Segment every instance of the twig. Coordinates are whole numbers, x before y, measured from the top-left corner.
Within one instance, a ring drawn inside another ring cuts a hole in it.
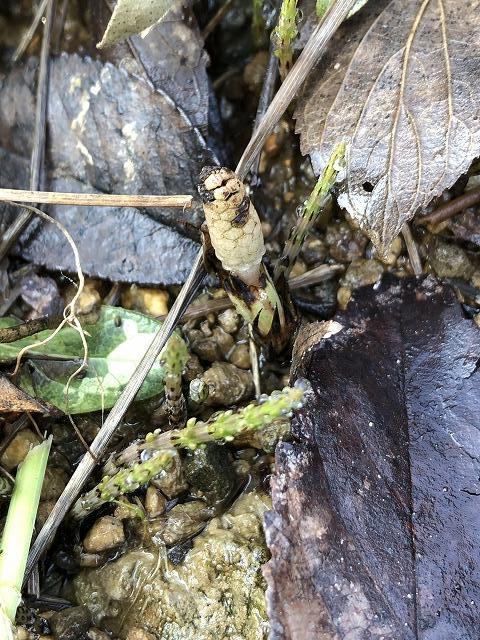
[[[421,260],[417,245],[413,236],[409,225],[406,222],[402,229],[402,234],[406,245],[407,251],[411,265],[415,275],[420,276],[422,275],[423,269]]]
[[[46,119],[48,99],[49,73],[49,63],[50,43],[56,0],[48,0],[46,11],[45,22],[40,56],[36,98],[34,135],[31,158],[29,187],[32,191],[40,189],[41,174],[45,149],[46,129]],[[5,232],[0,245],[0,261],[4,258],[32,217],[32,212],[25,209]]]
[[[41,0],[30,26],[23,36],[19,44],[12,57],[12,64],[16,63],[24,53],[29,45],[38,26],[45,12],[46,7],[49,0]]]
[[[273,43],[271,43],[269,53],[269,59],[258,104],[253,131],[257,130],[272,101],[276,83],[278,76],[278,59],[274,54],[274,50]],[[261,153],[258,152],[252,163],[251,176],[251,182],[252,186],[257,186],[259,168]]]
[[[236,170],[238,177],[243,181],[255,155],[261,148],[270,131],[282,115],[307,74],[319,57],[331,37],[346,16],[356,0],[337,0],[314,31],[303,52],[272,102],[265,116],[247,148]],[[190,302],[206,273],[203,263],[203,250],[199,250],[191,271],[168,315],[118,399],[91,445],[91,450],[95,456],[101,457],[117,427],[146,377],[155,360],[178,323],[183,312]],[[32,546],[27,565],[26,576],[52,541],[61,522],[77,497],[95,465],[95,460],[88,454],[83,457]]]
[[[103,300],[103,305],[116,306],[120,298],[123,286],[122,283],[115,282],[110,289],[106,295]]]
[[[249,347],[251,366],[256,398],[258,400],[261,395],[261,388],[260,373],[257,347],[254,338],[253,332],[253,328],[251,324],[248,325],[249,337]]]
[[[0,188],[0,202],[14,201],[18,202],[60,205],[121,207],[165,207],[188,208],[192,206],[193,197],[189,195],[140,195],[118,194],[97,194],[73,193],[10,189]]]
[[[0,329],[0,342],[1,344],[14,342],[21,339],[34,335],[42,331],[52,329],[56,327],[63,318],[60,316],[47,316],[39,318],[33,319],[17,325]]]
[[[447,220],[460,213],[466,209],[480,203],[480,187],[476,187],[465,192],[459,196],[442,205],[432,212],[422,217],[418,217],[415,221],[416,225],[437,224],[446,220]]]
[[[259,128],[255,131],[240,160],[236,172],[240,179],[244,179],[256,156],[261,150],[269,134],[282,116],[308,74],[321,55],[332,36],[351,10],[356,0],[335,0],[313,32],[304,49],[272,101],[263,119]]]
[[[210,34],[218,25],[231,9],[233,4],[236,0],[226,0],[226,2],[222,5],[211,19],[207,24],[201,34],[202,38],[205,40]]]

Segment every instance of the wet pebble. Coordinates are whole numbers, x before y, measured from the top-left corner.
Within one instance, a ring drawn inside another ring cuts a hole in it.
[[[251,372],[240,369],[233,364],[221,362],[215,362],[203,375],[203,379],[209,386],[209,396],[206,403],[211,406],[230,406],[236,404],[242,400],[252,396],[254,388],[253,385],[253,378]]]
[[[365,259],[359,259],[350,264],[344,276],[340,281],[341,285],[337,293],[337,297],[338,303],[341,309],[345,309],[350,299],[353,290],[357,289],[363,286],[372,285],[380,281],[384,271],[384,266],[378,261],[373,259],[369,260]]]
[[[331,257],[337,261],[343,263],[349,263],[362,257],[368,242],[368,238],[359,231],[352,229],[347,222],[328,225],[325,236],[325,242],[328,246]]]
[[[87,632],[87,636],[88,640],[112,640],[110,636],[105,632],[98,629],[99,628],[91,627]]]
[[[239,315],[232,309],[226,309],[218,315],[218,322],[221,328],[226,332],[230,334],[234,333],[238,330],[239,324]]]
[[[468,280],[474,270],[473,266],[468,256],[464,250],[456,245],[439,241],[434,244],[430,253],[430,263],[437,276],[449,278],[459,278]]]
[[[229,361],[238,368],[247,370],[251,368],[251,362],[249,345],[245,343],[240,343],[235,346],[232,350],[229,355]]]
[[[88,532],[83,541],[84,550],[88,553],[96,553],[118,547],[125,541],[125,536],[122,521],[112,516],[103,516],[95,522],[93,526]]]
[[[220,349],[224,358],[226,358],[234,346],[234,340],[232,336],[228,332],[224,331],[221,327],[215,327],[213,330],[213,336],[219,346]]]
[[[228,451],[225,447],[212,443],[187,453],[184,464],[186,478],[191,488],[192,495],[199,497],[205,497],[206,501],[210,504],[224,501],[233,491],[237,483],[236,475],[232,466],[232,460]]]
[[[188,332],[188,339],[192,350],[201,360],[212,363],[222,359],[223,355],[220,346],[214,337],[206,337],[202,331],[198,330],[192,330]]]
[[[8,470],[15,468],[26,456],[31,447],[41,442],[40,437],[29,429],[24,429],[16,435],[3,454],[0,460],[1,465]]]
[[[148,531],[150,536],[154,539],[156,543],[161,542],[168,546],[172,546],[181,542],[202,530],[206,522],[211,519],[214,513],[214,509],[206,505],[205,501],[196,500],[182,504],[178,504],[167,513],[152,521],[148,525]]]
[[[133,309],[155,317],[168,314],[168,305],[169,295],[167,291],[159,289],[140,287],[133,285],[122,295],[122,305],[128,309]]]
[[[176,453],[172,459],[172,463],[167,470],[161,471],[156,477],[151,480],[151,484],[162,492],[168,499],[172,499],[185,491],[188,487],[184,474],[182,462],[178,453]]]
[[[155,518],[159,516],[165,512],[167,501],[165,497],[157,488],[152,485],[149,485],[146,492],[145,499],[145,510],[149,518]]]
[[[323,240],[319,238],[313,237],[306,241],[304,245],[301,253],[305,261],[310,267],[317,266],[325,261],[327,254],[327,249]]]
[[[92,624],[91,616],[89,610],[84,606],[77,606],[64,609],[53,614],[49,621],[55,640],[82,640],[87,637],[86,634]]]

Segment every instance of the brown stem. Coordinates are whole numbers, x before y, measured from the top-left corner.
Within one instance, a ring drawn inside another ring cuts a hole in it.
[[[437,224],[453,217],[468,208],[480,202],[480,186],[469,190],[439,207],[431,213],[421,217],[415,221],[417,225]]]
[[[188,208],[192,206],[193,197],[189,195],[144,195],[85,193],[56,192],[0,188],[0,202],[15,201],[15,202],[60,205],[122,207],[167,207]]]
[[[62,319],[62,316],[48,316],[30,320],[18,325],[7,327],[0,329],[0,343],[10,343],[33,335],[44,330],[56,328]]]
[[[227,0],[219,9],[216,13],[207,24],[201,34],[204,41],[217,26],[231,9],[233,4],[236,0]]]

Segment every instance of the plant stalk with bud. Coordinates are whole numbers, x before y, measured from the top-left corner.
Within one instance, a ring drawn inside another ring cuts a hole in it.
[[[255,431],[270,424],[278,418],[292,415],[292,411],[301,407],[303,398],[309,385],[301,379],[292,387],[287,387],[280,391],[275,391],[269,396],[265,395],[261,397],[258,404],[251,404],[235,412],[229,410],[219,413],[210,422],[203,422],[191,417],[185,428],[162,433],[156,432],[147,435],[143,442],[131,445],[108,464],[114,470],[110,475],[106,475],[97,486],[79,499],[73,507],[72,513],[75,518],[82,518],[105,503],[116,500],[122,495],[136,490],[160,473],[168,470],[177,452],[177,447],[193,450],[210,442],[225,443],[233,441],[236,437],[248,431]],[[130,465],[118,471],[118,465]]]

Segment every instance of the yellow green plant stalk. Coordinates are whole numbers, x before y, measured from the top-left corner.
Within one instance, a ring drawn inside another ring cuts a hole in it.
[[[275,266],[273,279],[276,286],[282,275],[286,281],[297,258],[306,237],[318,219],[330,196],[331,191],[337,179],[338,174],[343,168],[346,145],[342,142],[334,149],[324,170],[304,205],[300,208],[299,221],[291,230],[282,255],[277,262]]]
[[[51,437],[40,444],[31,449],[17,471],[15,483],[2,536],[0,548],[0,628],[3,632],[2,639],[12,637],[11,626],[14,621],[17,608],[21,600],[21,589],[36,516],[44,477],[52,440]],[[7,634],[10,622],[10,636]]]
[[[287,387],[280,391],[275,391],[269,396],[265,395],[261,397],[258,404],[251,404],[237,411],[227,410],[218,414],[209,422],[197,421],[194,417],[189,420],[185,428],[162,433],[156,432],[147,435],[144,441],[130,445],[114,460],[109,463],[113,470],[110,475],[105,475],[101,482],[77,501],[72,510],[73,517],[81,519],[105,503],[117,500],[120,496],[136,490],[159,474],[168,471],[178,448],[183,448],[192,450],[211,442],[225,443],[233,441],[236,437],[248,431],[255,431],[270,424],[275,420],[285,416],[291,416],[293,410],[300,408],[308,385],[304,380],[298,380],[294,387]],[[119,464],[131,465],[117,470]]]
[[[283,0],[277,25],[272,33],[272,39],[274,46],[274,54],[279,60],[279,67],[281,78],[285,78],[292,65],[293,59],[293,42],[298,35],[297,22],[297,0]]]

